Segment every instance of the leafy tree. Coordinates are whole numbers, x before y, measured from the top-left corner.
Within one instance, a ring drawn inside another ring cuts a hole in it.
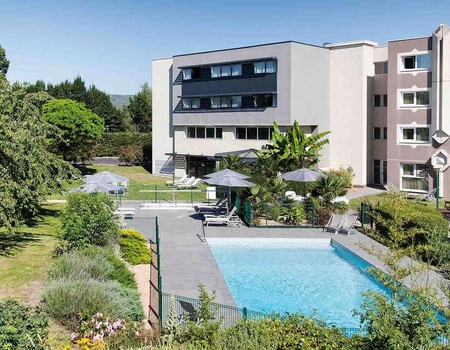
[[[9,68],[10,63],[8,59],[6,57],[6,53],[0,44],[0,73],[2,73],[5,75],[6,75]]]
[[[331,132],[324,132],[308,136],[305,131],[301,129],[299,124],[296,120],[292,127],[284,133],[281,132],[277,124],[274,121],[271,143],[266,146],[267,147],[259,152],[262,159],[272,158],[278,166],[278,170],[282,172],[306,167],[311,168],[315,166],[319,162],[320,152],[324,145],[329,143],[328,139],[321,140]]]
[[[112,239],[118,238],[118,226],[113,219],[114,204],[110,198],[103,194],[96,193],[92,194],[78,193],[69,194],[68,200],[68,204],[61,216],[62,222],[62,237],[66,244],[65,248],[69,250],[87,247],[91,245],[104,246]]]
[[[152,92],[150,88],[146,82],[141,88],[139,92],[130,98],[130,103],[128,107],[130,114],[132,120],[136,127],[136,131],[143,132],[147,132],[151,131],[152,127]]]
[[[61,189],[61,180],[69,178],[70,173],[75,171],[70,165],[48,151],[48,138],[50,134],[57,138],[57,129],[45,121],[40,115],[39,104],[50,97],[46,93],[29,94],[22,88],[12,88],[3,74],[0,74],[0,179],[0,225],[10,228],[18,227],[25,221],[31,218],[38,213],[40,201],[47,195]]]
[[[83,104],[67,99],[61,100],[49,100],[43,107],[43,116],[45,120],[59,128],[62,132],[62,140],[54,140],[53,146],[55,147],[56,152],[62,155],[64,159],[73,161],[89,159],[92,155],[92,148],[102,136],[104,128],[103,120],[98,116],[87,109]]]

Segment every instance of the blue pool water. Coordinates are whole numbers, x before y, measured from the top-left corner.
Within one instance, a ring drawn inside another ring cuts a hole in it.
[[[370,265],[338,244],[331,244],[329,239],[297,239],[209,238],[208,243],[238,307],[246,307],[250,310],[266,312],[295,312],[300,311],[304,314],[311,315],[315,309],[317,317],[339,327],[359,327],[359,318],[352,315],[352,311],[359,308],[363,301],[362,293],[368,291],[385,292],[385,288],[365,272]]]

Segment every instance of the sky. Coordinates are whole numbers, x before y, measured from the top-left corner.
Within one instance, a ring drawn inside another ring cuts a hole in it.
[[[37,78],[54,84],[80,75],[88,85],[94,84],[100,89],[110,94],[136,94],[144,82],[151,84],[151,60],[181,54],[292,40],[317,45],[327,42],[338,42],[366,39],[385,45],[388,40],[428,36],[442,23],[450,24],[450,0],[421,1],[411,0],[406,1],[326,0],[266,0],[190,1],[184,0],[110,1],[52,1],[0,0],[0,44],[5,50],[11,65],[7,77],[10,82],[35,82]]]

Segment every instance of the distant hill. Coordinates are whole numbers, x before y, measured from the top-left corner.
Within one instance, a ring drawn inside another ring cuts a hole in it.
[[[115,107],[119,109],[123,106],[125,105],[125,106],[129,105],[129,98],[133,95],[109,95],[110,97],[111,102]]]

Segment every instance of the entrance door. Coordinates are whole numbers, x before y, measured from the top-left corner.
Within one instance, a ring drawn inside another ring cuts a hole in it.
[[[386,184],[387,182],[387,161],[374,159],[374,170],[373,175],[374,173],[374,178],[373,180],[374,184]]]

